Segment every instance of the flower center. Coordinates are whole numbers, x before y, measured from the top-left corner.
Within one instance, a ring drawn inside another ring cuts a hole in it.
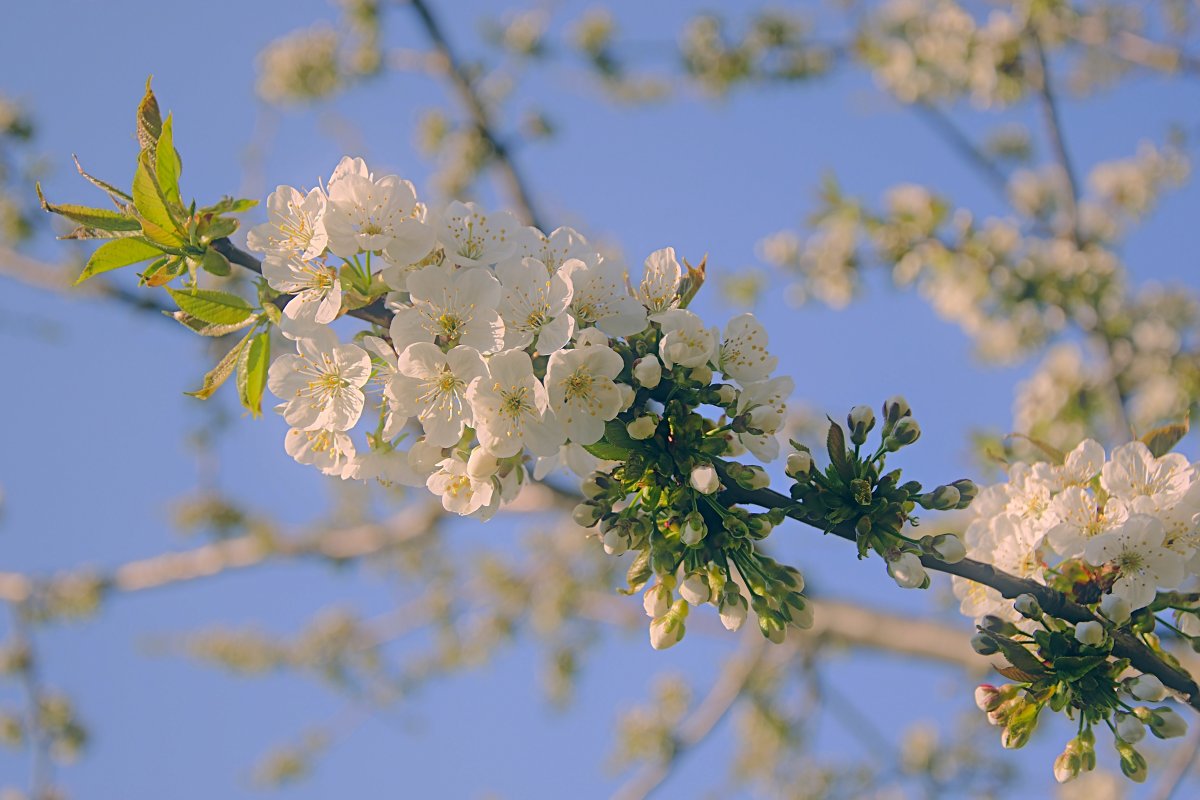
[[[509,390],[501,392],[502,401],[500,410],[503,415],[512,419],[516,419],[525,411],[533,409],[528,401],[529,391],[528,387],[513,387]]]
[[[594,381],[594,377],[582,368],[568,376],[563,383],[565,396],[568,400],[579,399],[588,399],[592,394],[592,388]]]

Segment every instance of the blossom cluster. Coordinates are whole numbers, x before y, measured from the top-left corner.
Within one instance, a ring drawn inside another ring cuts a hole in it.
[[[764,461],[775,457],[791,379],[770,376],[777,359],[766,352],[766,330],[751,314],[740,315],[719,331],[682,306],[689,279],[671,247],[648,256],[641,275],[631,279],[621,261],[602,257],[579,233],[564,227],[549,234],[522,225],[508,212],[488,213],[474,204],[455,202],[436,214],[418,200],[411,182],[372,173],[361,159],[344,158],[325,185],[306,192],[282,185],[268,198],[269,221],[250,231],[249,246],[264,254],[263,273],[271,288],[292,296],[283,310],[282,331],[296,342],[296,353],[279,356],[270,368],[269,387],[282,401],[277,409],[293,428],[287,437],[288,453],[330,475],[424,485],[441,496],[448,510],[487,517],[518,490],[530,461],[537,479],[561,464],[584,476],[602,463],[583,448],[601,441],[607,423],[622,414],[630,417],[629,435],[644,439],[658,421],[647,403],[659,383],[675,374],[713,387],[718,403],[753,419],[754,427],[727,437],[725,454],[749,450]],[[330,325],[357,295],[385,291],[387,308],[394,314],[388,331],[342,343]],[[370,395],[378,413],[365,450],[349,436],[364,417]],[[714,385],[714,369],[731,382]]]
[[[1200,465],[1189,463],[1182,454],[1170,453],[1155,457],[1145,443],[1136,441],[1117,447],[1107,458],[1102,445],[1087,439],[1067,455],[1061,466],[1045,462],[1011,465],[1008,481],[982,489],[969,510],[971,520],[963,536],[970,557],[987,562],[1004,571],[1045,585],[1055,571],[1062,573],[1069,562],[1080,565],[1102,590],[1102,606],[1125,621],[1131,612],[1148,606],[1159,591],[1176,588],[1200,569],[1200,535],[1196,526],[1200,507]],[[978,619],[991,615],[1015,622],[1022,617],[995,589],[956,577],[953,585],[964,615]]]

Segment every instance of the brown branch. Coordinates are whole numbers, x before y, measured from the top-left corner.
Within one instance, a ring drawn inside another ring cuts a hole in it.
[[[1057,163],[1062,171],[1066,186],[1062,197],[1065,207],[1067,228],[1070,236],[1079,247],[1081,240],[1078,210],[1079,191],[1073,164],[1066,144],[1056,98],[1051,80],[1048,62],[1044,47],[1035,29],[1030,28],[1031,46],[1036,56],[1038,67],[1038,94],[1044,120]]]
[[[466,68],[456,55],[429,3],[424,0],[410,0],[410,4],[437,54],[442,62],[443,71],[454,89],[460,102],[471,119],[479,135],[488,146],[495,158],[495,164],[511,198],[527,224],[543,229],[541,216],[537,211],[528,185],[516,166],[508,145],[498,136],[491,114],[479,95]]]
[[[614,800],[641,800],[649,795],[670,775],[672,768],[682,756],[701,743],[724,718],[745,690],[767,653],[766,640],[752,631],[746,631],[743,635],[745,643],[740,654],[729,663],[703,699],[672,733],[672,748],[668,758],[644,764],[613,796]]]
[[[928,569],[962,577],[996,589],[1004,598],[1013,599],[1022,594],[1033,595],[1045,611],[1052,616],[1074,623],[1099,620],[1090,610],[1050,587],[1006,573],[989,564],[969,559],[950,564],[929,556],[921,556],[922,564]],[[1128,658],[1133,667],[1143,673],[1155,675],[1169,688],[1183,695],[1189,705],[1200,712],[1200,688],[1189,674],[1169,664],[1157,655],[1145,644],[1127,632],[1113,629],[1113,655],[1119,658]],[[770,489],[747,490],[742,488],[729,478],[725,463],[715,462],[727,489],[720,496],[728,503],[745,503],[767,508],[780,508],[794,519],[847,540],[856,541],[856,535],[852,524],[843,523],[830,528],[820,519],[813,517],[788,497]]]

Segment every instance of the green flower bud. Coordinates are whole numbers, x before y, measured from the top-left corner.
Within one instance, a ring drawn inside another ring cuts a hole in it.
[[[854,444],[861,445],[865,442],[868,434],[873,428],[876,422],[875,414],[870,406],[860,405],[852,408],[848,415],[847,420],[851,440]]]

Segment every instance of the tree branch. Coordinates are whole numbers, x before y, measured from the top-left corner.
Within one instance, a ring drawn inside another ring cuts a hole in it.
[[[495,156],[495,164],[511,198],[526,223],[542,229],[542,219],[536,208],[526,181],[516,167],[508,145],[498,136],[490,113],[477,92],[468,72],[456,55],[430,5],[426,0],[408,0],[430,41],[443,63],[445,73],[479,134]]]
[[[929,556],[921,556],[922,564],[928,569],[959,576],[996,589],[1004,598],[1013,599],[1022,594],[1033,595],[1045,611],[1052,616],[1074,623],[1099,620],[1090,610],[1050,587],[1006,573],[988,564],[968,559],[950,564]],[[1169,664],[1142,642],[1124,631],[1114,630],[1112,634],[1114,639],[1113,655],[1119,658],[1128,658],[1133,667],[1143,673],[1155,675],[1169,688],[1183,695],[1189,705],[1200,712],[1200,688],[1189,674]],[[722,492],[721,499],[730,503],[746,503],[766,508],[778,508],[794,519],[847,540],[856,541],[856,535],[852,524],[844,523],[828,529],[823,520],[808,516],[803,508],[788,497],[770,489],[749,490],[741,488],[728,476],[727,465],[716,460],[717,468],[727,489]]]

